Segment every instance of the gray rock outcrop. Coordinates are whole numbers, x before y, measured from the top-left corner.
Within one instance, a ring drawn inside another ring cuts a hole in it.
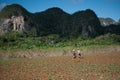
[[[99,18],[99,20],[102,26],[108,26],[112,24],[116,24],[116,22],[111,18]]]
[[[16,31],[23,31],[24,27],[24,17],[22,16],[17,16],[19,17],[12,16],[11,20],[12,19],[13,26],[13,30]]]
[[[5,33],[12,30],[15,31],[22,32],[24,29],[24,25],[25,21],[24,23],[24,17],[22,16],[13,16],[10,18],[5,18],[0,20],[0,31],[1,33]]]

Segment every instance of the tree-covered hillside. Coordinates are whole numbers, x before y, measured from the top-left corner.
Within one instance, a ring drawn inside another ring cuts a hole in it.
[[[32,13],[30,13],[24,8],[20,5],[16,4],[11,4],[13,5],[8,5],[3,8],[0,13],[0,19],[3,18],[10,18],[12,16],[17,16],[21,15],[26,16],[30,15]]]
[[[80,36],[95,37],[103,34],[110,33],[116,34],[116,33],[120,33],[120,31],[118,30],[119,26],[117,23],[118,28],[116,27],[114,27],[115,25],[113,25],[112,24],[113,28],[111,26],[109,27],[101,26],[99,19],[93,10],[89,9],[81,11],[78,11],[72,14],[69,14],[64,11],[61,9],[56,7],[50,8],[46,10],[41,12],[31,13],[29,12],[24,8],[20,5],[16,4],[11,4],[13,5],[9,5],[5,7],[4,7],[0,13],[0,30],[2,33],[5,32],[14,31],[13,28],[14,30],[13,26],[16,24],[18,24],[17,26],[18,27],[17,32],[19,32],[19,28],[21,24],[22,24],[23,29],[23,33],[27,34],[29,36],[46,36],[51,34],[55,34],[60,36],[61,37],[72,38],[76,38]],[[17,22],[20,22],[21,20],[17,18],[20,16],[22,16],[24,20],[22,21],[24,22],[19,24]],[[17,19],[20,21],[17,21],[15,24],[15,19]],[[11,18],[15,17],[14,20]],[[113,31],[110,30],[114,29]],[[117,32],[115,31],[116,30],[117,30]]]
[[[36,36],[45,36],[51,34],[57,34],[62,37],[77,37],[81,35],[92,37],[94,37],[101,34],[102,32],[102,28],[99,21],[97,16],[96,15],[92,10],[88,9],[84,11],[80,11],[76,12],[73,14],[69,14],[65,12],[61,9],[56,7],[50,8],[42,12],[34,13],[34,14],[29,12],[24,8],[21,6],[17,4],[11,4],[13,5],[9,5],[2,9],[2,11],[0,13],[1,19],[6,18],[11,18],[13,16],[23,16],[24,18],[24,26],[26,30],[24,30],[28,33],[29,33],[34,30],[31,29],[36,29]],[[11,23],[10,27],[14,26],[12,24],[14,23]],[[4,20],[1,22],[0,23],[5,22]],[[6,24],[8,24],[7,22]]]

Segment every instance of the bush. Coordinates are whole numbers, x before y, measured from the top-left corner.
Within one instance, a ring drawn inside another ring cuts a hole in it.
[[[113,34],[107,33],[109,34],[102,35],[95,38],[96,41],[111,41],[120,42],[120,35]]]
[[[111,35],[111,39],[112,37],[113,41],[120,42],[120,35],[112,34]]]
[[[86,40],[92,39],[90,37],[86,36],[79,36],[77,40],[81,41]]]
[[[88,37],[82,36],[81,36],[77,39],[73,39],[71,40],[67,39],[63,39],[58,36],[60,35],[52,34],[47,36],[41,37],[20,37],[19,33],[13,32],[9,32],[11,33],[8,33],[5,35],[0,36],[0,49],[31,49],[38,48],[42,49],[55,48],[73,47],[81,47],[94,46],[98,45],[96,46],[103,45],[112,45],[116,44],[119,45],[120,43],[120,35],[111,34],[107,34],[96,37],[95,40],[93,37],[92,39]]]

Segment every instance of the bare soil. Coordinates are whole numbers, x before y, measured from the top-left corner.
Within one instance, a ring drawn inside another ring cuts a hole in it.
[[[82,57],[80,58],[73,59],[73,57],[72,55],[68,55],[49,57],[44,57],[26,58],[14,58],[4,59],[0,59],[0,80],[120,80],[120,52],[116,51],[118,52],[99,53],[93,54],[95,53],[87,54],[82,54]]]

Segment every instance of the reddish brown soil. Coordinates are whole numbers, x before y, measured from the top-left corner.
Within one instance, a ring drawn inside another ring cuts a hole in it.
[[[73,59],[72,56],[68,56],[52,57],[34,58],[30,59],[24,58],[12,59],[0,60],[0,80],[107,80],[111,79],[112,80],[120,80],[120,53],[100,53],[98,54],[85,54],[79,59],[80,58]]]

